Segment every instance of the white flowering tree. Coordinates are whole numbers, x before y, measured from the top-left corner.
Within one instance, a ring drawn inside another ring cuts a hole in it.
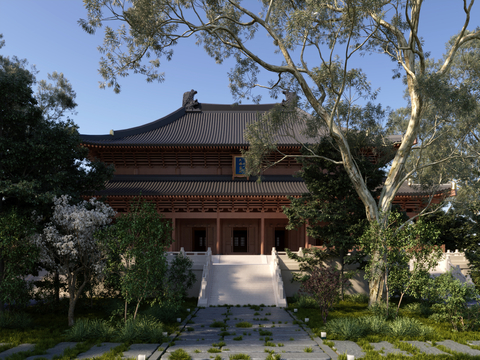
[[[57,270],[59,274],[65,276],[69,295],[68,326],[74,326],[74,311],[76,303],[87,283],[91,281],[94,276],[101,276],[104,266],[104,258],[98,246],[97,241],[94,235],[96,231],[104,227],[110,223],[115,212],[110,206],[98,201],[94,198],[74,205],[70,205],[71,197],[63,194],[63,196],[54,198],[54,212],[50,222],[45,225],[42,234],[37,234],[34,241],[40,250],[40,261],[46,266]],[[81,283],[77,283],[81,276]]]

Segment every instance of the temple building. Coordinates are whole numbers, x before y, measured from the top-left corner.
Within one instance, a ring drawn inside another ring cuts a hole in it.
[[[123,130],[113,130],[107,135],[81,135],[83,145],[89,149],[89,156],[115,166],[115,175],[100,194],[106,196],[108,203],[119,213],[128,211],[130,201],[135,197],[141,196],[155,203],[157,211],[172,221],[174,242],[171,251],[205,251],[210,247],[213,254],[245,254],[254,255],[270,253],[273,246],[280,252],[289,247],[292,251],[317,245],[316,240],[307,237],[305,225],[293,231],[286,230],[287,218],[282,211],[282,206],[289,206],[288,196],[299,196],[308,190],[300,178],[291,176],[301,168],[294,158],[289,158],[266,170],[260,183],[255,177],[246,178],[243,173],[244,160],[240,150],[249,148],[244,136],[245,127],[279,104],[243,105],[230,105],[199,103],[193,99],[196,92],[192,91],[184,94],[183,107],[151,123]],[[424,206],[424,199],[430,195],[406,183],[398,191],[395,202],[411,216],[419,212]],[[291,139],[279,137],[278,146],[283,153],[300,154],[300,146]],[[439,202],[450,188],[445,184],[434,198],[434,202]],[[295,130],[302,140],[311,143],[315,140],[303,137],[301,125],[298,121]],[[275,153],[270,160],[280,159],[280,155]],[[296,116],[294,111],[288,116]]]

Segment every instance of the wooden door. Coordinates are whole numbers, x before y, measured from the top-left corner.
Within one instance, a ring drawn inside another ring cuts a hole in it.
[[[247,229],[234,229],[233,232],[233,252],[247,252],[247,237],[248,233]]]

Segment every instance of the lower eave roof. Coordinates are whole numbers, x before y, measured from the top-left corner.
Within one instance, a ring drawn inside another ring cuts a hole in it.
[[[136,196],[140,195],[151,196],[287,196],[285,195],[297,196],[307,192],[307,188],[302,180],[291,176],[268,176],[262,177],[262,182],[257,182],[256,177],[252,177],[248,180],[244,178],[237,178],[233,180],[231,176],[225,176],[221,175],[215,176],[137,176],[139,175],[127,176],[124,175],[115,177],[106,184],[106,189],[97,193],[98,195],[109,196]]]
[[[185,175],[117,175],[107,183],[105,189],[95,194],[102,196],[136,196],[140,195],[149,196],[287,196],[299,196],[309,191],[302,179],[287,175],[278,175],[262,176],[262,181],[258,182],[256,177],[232,179],[231,175],[203,175],[199,176]],[[410,198],[427,197],[433,194],[437,196],[455,196],[455,190],[450,188],[450,184],[441,185],[435,189],[429,191],[417,185],[410,186],[405,182],[396,194],[396,198],[406,197]]]

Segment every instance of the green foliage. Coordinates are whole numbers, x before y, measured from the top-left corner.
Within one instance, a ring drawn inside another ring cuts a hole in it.
[[[358,294],[346,295],[345,294],[344,300],[346,301],[350,301],[356,303],[368,303],[369,299],[368,295],[367,294],[357,293]]]
[[[147,316],[150,316],[155,318],[161,322],[170,323],[174,323],[178,317],[181,317],[182,309],[179,303],[175,302],[163,302],[160,304],[153,304],[143,313]]]
[[[127,342],[131,343],[135,341],[136,342],[154,343],[162,339],[163,325],[155,319],[147,317],[139,316],[134,319],[129,319],[123,324],[119,326],[117,338],[119,342]]]
[[[281,356],[280,354],[270,353],[269,354],[265,359],[266,360],[281,360]]]
[[[241,328],[251,328],[253,326],[250,322],[244,321],[242,322],[240,322],[235,325],[236,327]]]
[[[433,329],[424,326],[419,320],[412,318],[405,318],[399,317],[392,321],[386,321],[383,317],[371,316],[358,318],[350,317],[340,318],[332,320],[327,323],[327,331],[332,333],[346,340],[354,340],[370,335],[388,335],[396,337],[410,337],[427,336],[432,333]]]
[[[318,304],[317,303],[313,297],[307,295],[295,294],[294,298],[295,306],[299,308],[310,309],[317,308]]]
[[[191,357],[185,350],[181,349],[178,349],[169,354],[168,360],[189,360],[193,359]]]
[[[168,269],[166,257],[166,250],[172,242],[171,234],[172,230],[171,223],[158,214],[153,204],[137,199],[131,204],[130,212],[120,215],[115,224],[98,234],[107,252],[112,255],[109,260],[107,266],[108,271],[120,274],[121,294],[127,304],[132,302],[137,305],[133,316],[135,318],[139,307],[142,302],[148,300],[152,302],[156,300],[161,301],[175,295],[169,292],[168,275]],[[179,294],[174,298],[179,301],[183,294]],[[124,313],[125,321],[128,315]]]
[[[360,240],[366,253],[372,255],[369,263],[366,268],[366,277],[370,280],[380,273],[384,273],[387,292],[387,310],[389,298],[396,291],[401,294],[396,313],[400,307],[403,296],[407,294],[415,298],[420,297],[430,277],[429,271],[437,265],[442,255],[442,250],[436,243],[439,232],[436,228],[420,219],[416,223],[405,221],[401,213],[393,212],[389,214],[387,223],[383,225],[373,221]],[[373,254],[378,254],[382,259],[381,263]],[[413,260],[413,268],[408,264]],[[378,267],[382,267],[379,273]]]
[[[34,231],[31,220],[20,214],[16,209],[12,208],[7,212],[0,212],[0,304],[7,304],[12,307],[22,307],[26,305],[31,297],[29,293],[31,286],[23,277],[33,272],[35,264],[37,260],[39,251],[30,239]]]
[[[283,209],[284,213],[289,219],[288,229],[294,229],[307,223],[307,235],[317,240],[315,245],[321,245],[322,249],[314,248],[305,250],[303,257],[288,251],[289,257],[299,262],[302,272],[307,272],[307,275],[293,274],[293,280],[302,281],[306,279],[313,266],[321,265],[327,259],[338,258],[342,277],[351,278],[357,272],[344,270],[346,265],[363,263],[364,254],[359,251],[358,238],[362,235],[367,224],[365,211],[365,207],[352,184],[347,171],[337,163],[341,162],[341,154],[330,137],[321,138],[315,146],[311,145],[301,150],[303,156],[296,160],[303,166],[298,174],[305,182],[308,192],[299,197],[289,197],[291,204]],[[364,133],[348,133],[348,138],[351,145],[350,149],[357,165],[363,173],[369,173],[367,185],[373,196],[378,196],[385,175],[382,169],[392,156],[392,151],[387,147],[381,144],[375,136],[368,136]],[[343,299],[344,287],[343,283],[340,294]]]
[[[317,266],[312,269],[311,272],[310,277],[301,284],[300,291],[312,297],[316,302],[321,312],[324,323],[326,323],[329,310],[330,310],[338,299],[340,290],[343,284],[349,280],[341,277],[341,272],[331,267]]]
[[[97,161],[93,162],[87,159],[88,149],[80,146],[81,142],[76,125],[69,119],[63,120],[64,113],[75,107],[73,90],[65,90],[70,86],[62,74],[56,74],[54,80],[60,81],[45,90],[43,85],[48,86],[45,82],[40,82],[38,101],[34,97],[32,87],[36,80],[34,75],[26,69],[27,62],[16,58],[10,59],[0,55],[0,111],[2,118],[0,125],[0,198],[4,199],[0,204],[0,211],[16,206],[30,216],[33,209],[41,217],[48,217],[51,212],[52,197],[67,194],[78,200],[84,194],[103,189],[105,182],[113,175],[113,168]]]
[[[82,341],[103,339],[106,340],[111,340],[115,335],[116,330],[108,321],[99,319],[85,319],[81,318],[76,321],[74,325],[68,329],[65,333],[65,339],[68,341]]]
[[[80,319],[70,328],[66,331],[65,335],[66,341],[82,341],[93,340],[97,341],[101,339],[104,341],[114,341],[130,343],[135,342],[150,343],[154,343],[163,337],[163,325],[155,319],[142,316],[140,316],[135,319],[129,319],[125,322],[119,323],[115,328],[109,321],[98,319]]]
[[[251,357],[249,355],[241,353],[237,354],[235,354],[229,355],[229,360],[251,360]]]
[[[424,290],[424,295],[432,304],[432,310],[434,313],[430,318],[438,322],[443,321],[448,321],[452,326],[455,331],[459,331],[476,330],[480,328],[480,305],[469,307],[467,303],[473,300],[478,301],[480,296],[478,292],[472,284],[463,284],[449,272],[438,276],[430,281],[429,286]]]
[[[30,315],[26,313],[22,312],[14,312],[11,311],[7,312],[0,312],[0,328],[7,329],[17,329],[24,330],[33,325],[33,321]]]
[[[221,321],[213,321],[213,323],[209,325],[211,326],[209,327],[216,328],[220,328],[225,327],[228,325],[225,322]]]
[[[168,287],[168,294],[174,294],[179,297],[179,301],[183,301],[187,294],[187,290],[192,287],[195,282],[195,276],[192,270],[193,262],[188,256],[184,256],[180,254],[174,258],[169,265],[168,269],[167,278],[168,280],[166,284]]]

